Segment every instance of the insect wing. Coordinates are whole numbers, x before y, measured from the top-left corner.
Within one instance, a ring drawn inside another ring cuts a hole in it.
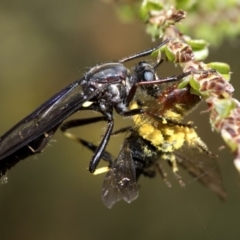
[[[223,186],[220,170],[217,162],[217,158],[206,153],[201,151],[199,148],[195,147],[189,147],[188,145],[184,145],[181,149],[175,151],[174,153],[176,157],[178,164],[186,170],[195,178],[208,188],[214,193],[221,199],[223,200],[227,197],[226,192]]]
[[[82,79],[74,82],[55,95],[43,104],[32,113],[25,118],[17,124],[7,132],[0,138],[0,160],[3,159],[26,145],[33,140],[55,128],[55,126],[60,124],[64,120],[75,112],[81,107],[84,102],[90,99],[95,96],[98,92],[94,92],[88,95],[84,95],[80,83]]]
[[[138,189],[136,181],[136,175],[135,168],[132,157],[130,152],[128,139],[126,139],[121,150],[119,155],[112,165],[110,170],[106,175],[103,183],[102,194],[102,198],[103,202],[106,206],[106,207],[110,208],[118,201],[122,199],[129,203],[136,199],[138,196]]]

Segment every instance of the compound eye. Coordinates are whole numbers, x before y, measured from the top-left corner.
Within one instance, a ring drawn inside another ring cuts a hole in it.
[[[145,81],[153,81],[154,80],[154,76],[153,72],[149,71],[145,71],[143,75]]]

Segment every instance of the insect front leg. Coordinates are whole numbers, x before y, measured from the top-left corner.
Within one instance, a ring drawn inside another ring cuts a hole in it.
[[[112,132],[114,125],[113,114],[111,113],[104,113],[106,118],[107,118],[108,124],[107,130],[106,131],[103,137],[101,142],[98,147],[89,165],[89,170],[92,174],[94,172],[98,164],[105,149],[112,133]],[[116,111],[122,116],[126,116],[124,117],[136,115],[140,114],[144,112],[142,109],[135,109],[127,111],[122,111],[117,108],[116,107]]]
[[[149,85],[162,84],[166,83],[177,82],[181,80],[185,77],[193,73],[190,71],[185,73],[184,73],[178,76],[174,76],[161,79],[144,80],[146,81],[141,80],[141,81],[134,84],[131,88],[129,92],[126,100],[127,106],[128,106],[133,99],[136,94],[138,87],[149,86]]]
[[[107,129],[98,147],[95,148],[93,157],[92,158],[89,165],[89,171],[93,174],[95,170],[101,159],[110,138],[114,125],[114,121],[112,112],[103,112],[104,115],[99,117],[83,119],[77,119],[68,121],[63,124],[60,129],[64,134],[67,137],[73,140],[82,144],[83,144],[79,138],[73,134],[68,131],[67,130],[71,128],[83,126],[101,121],[107,121],[108,123]],[[124,111],[121,109],[116,108],[116,111],[122,116],[131,116],[143,113],[143,109],[135,109],[127,111]],[[84,109],[85,110],[94,110],[99,112],[99,111],[95,106],[94,104]]]
[[[102,155],[101,159],[107,162],[108,162],[108,166],[107,167],[103,167],[96,169],[96,172],[95,170],[94,175],[98,175],[108,171],[112,165],[112,164],[114,160],[114,157],[109,153],[110,152],[104,151]],[[79,143],[80,143],[85,147],[94,153],[97,150],[98,146],[93,144],[93,143],[90,142],[80,138],[78,138]]]

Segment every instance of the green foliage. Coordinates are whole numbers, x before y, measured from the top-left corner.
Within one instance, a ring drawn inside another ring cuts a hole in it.
[[[239,12],[240,6],[240,1],[236,0],[209,0],[205,1],[191,0],[142,0],[144,1],[136,0],[120,0],[116,2],[114,0],[114,5],[117,12],[121,19],[126,22],[132,21],[139,17],[147,24],[147,33],[151,35],[153,39],[157,38],[162,35],[162,28],[158,28],[158,24],[148,23],[151,16],[150,12],[157,11],[168,10],[172,7],[176,9],[182,10],[187,12],[187,16],[182,23],[178,25],[179,30],[187,35],[191,35],[192,38],[203,39],[212,44],[210,45],[216,46],[220,45],[224,39],[235,38],[240,32],[240,16]]]

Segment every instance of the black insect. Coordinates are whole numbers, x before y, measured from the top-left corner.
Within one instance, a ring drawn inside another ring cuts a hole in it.
[[[178,166],[183,168],[204,185],[207,187],[221,199],[226,199],[226,193],[223,186],[219,169],[216,160],[216,156],[211,153],[197,134],[192,124],[179,121],[200,101],[199,97],[190,93],[190,88],[178,89],[175,85],[171,85],[164,91],[155,93],[155,98],[151,98],[141,103],[141,107],[145,106],[145,114],[133,116],[134,123],[136,124],[132,127],[125,128],[115,132],[115,134],[130,130],[130,136],[126,138],[116,160],[106,151],[102,156],[103,160],[109,162],[109,169],[103,182],[102,195],[103,203],[109,208],[118,201],[122,199],[129,203],[138,198],[138,190],[137,181],[141,175],[153,178],[158,172],[162,176],[166,183],[170,184],[167,180],[165,172],[162,166],[163,162],[167,162],[171,167],[180,184],[184,187],[184,183],[179,174]],[[98,147],[82,139],[74,139],[94,152]],[[136,108],[138,104],[134,101],[129,108],[133,109]]]
[[[111,62],[96,66],[91,69],[80,79],[74,82],[56,94],[33,112],[6,132],[0,139],[0,178],[9,169],[21,160],[40,152],[41,152],[55,132],[59,128],[63,121],[74,113],[81,110],[91,110],[99,112],[103,115],[102,119],[108,122],[107,129],[100,144],[96,150],[89,165],[90,172],[94,172],[98,164],[111,135],[114,126],[113,111],[115,109],[117,113],[123,116],[130,116],[144,112],[141,108],[129,110],[128,106],[134,97],[136,91],[139,86],[143,87],[147,84],[159,84],[167,82],[178,81],[190,73],[184,74],[178,77],[172,77],[161,79],[156,79],[155,71],[161,62],[159,61],[153,65],[146,65],[141,62],[136,66],[132,72],[125,67],[123,63],[134,59],[146,56],[168,43],[170,40],[165,40],[156,47],[130,56],[122,59],[117,62]],[[65,131],[74,126],[67,124],[62,126],[62,131]],[[91,121],[84,123],[87,124],[91,123]]]

